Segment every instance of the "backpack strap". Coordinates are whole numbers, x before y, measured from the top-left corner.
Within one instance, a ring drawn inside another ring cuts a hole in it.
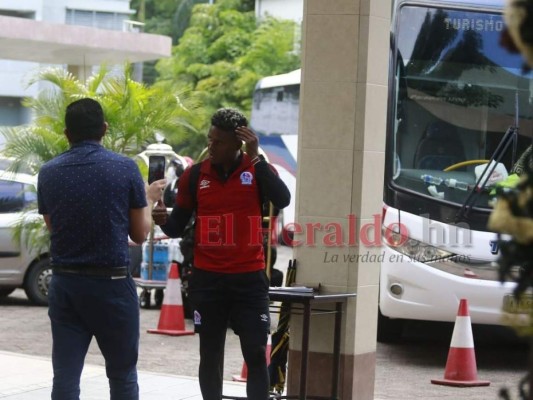
[[[191,216],[184,230],[180,244],[180,249],[183,256],[183,265],[192,268],[194,263],[194,255],[195,231],[196,214],[197,204],[197,190],[200,176],[201,162],[195,164],[190,167],[191,169],[189,177],[189,190],[194,206]]]
[[[200,174],[200,171],[202,163],[201,162],[191,166],[191,169],[189,179],[189,191],[193,201],[194,207],[195,210],[197,206],[197,193]]]

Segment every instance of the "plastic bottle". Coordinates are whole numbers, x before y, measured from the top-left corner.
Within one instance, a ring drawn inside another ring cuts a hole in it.
[[[431,175],[423,174],[425,175],[421,175],[421,179],[425,182],[424,183],[435,185],[440,185],[443,181],[443,179],[438,177],[435,177]]]
[[[449,178],[451,179],[447,179],[444,181],[446,186],[447,186],[450,188],[466,191],[469,189],[468,183],[460,181],[455,180],[457,179]]]

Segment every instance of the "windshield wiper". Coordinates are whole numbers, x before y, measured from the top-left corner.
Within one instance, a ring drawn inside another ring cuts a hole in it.
[[[484,169],[474,186],[470,191],[462,206],[455,216],[455,221],[456,223],[464,221],[468,219],[470,211],[483,191],[490,177],[508,149],[511,144],[513,144],[513,164],[515,159],[519,128],[515,125],[511,125],[503,136]]]
[[[514,165],[516,158],[516,154],[518,142],[519,126],[519,99],[518,90],[515,93],[515,118],[514,125],[509,126],[506,132],[499,142],[497,147],[490,158],[489,161],[478,179],[476,183],[463,203],[455,218],[456,223],[468,220],[470,210],[475,204],[478,198],[483,191],[493,172],[502,159],[508,148],[513,143],[512,156],[512,165]]]

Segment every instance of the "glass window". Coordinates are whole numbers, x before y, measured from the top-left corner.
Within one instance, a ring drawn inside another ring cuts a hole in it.
[[[299,99],[300,85],[289,85],[285,86],[279,86],[271,88],[259,89],[254,92],[253,107],[251,119],[252,128],[259,133],[266,135],[280,135],[284,134],[297,135],[298,131]]]
[[[72,25],[79,25],[111,30],[123,30],[123,21],[129,19],[129,15],[125,14],[109,12],[90,11],[69,9],[68,8],[66,16],[66,23]]]
[[[3,180],[0,180],[0,213],[6,213],[17,212],[22,210],[24,205],[24,184],[21,183]]]
[[[0,9],[0,15],[12,17],[22,18],[31,19],[35,19],[35,12],[31,11],[13,10]]]
[[[24,205],[25,207],[32,203],[35,203],[37,200],[37,193],[35,187],[31,185],[24,185],[24,190],[23,194],[24,200]]]
[[[22,104],[22,98],[18,97],[14,97],[0,96],[0,125],[5,126],[15,126],[25,124],[23,123],[28,122],[25,113],[25,109]]]
[[[94,11],[72,10],[67,10],[67,24],[74,25],[78,25],[91,27],[94,26]]]
[[[498,44],[504,24],[501,15],[470,11],[449,10],[423,7],[406,6],[401,8],[396,29],[397,52],[395,122],[392,135],[394,155],[392,177],[397,186],[436,199],[462,203],[481,175],[478,166],[486,163],[500,143],[504,134],[516,120],[522,131],[531,134],[533,127],[533,93],[532,76],[522,74],[522,57],[510,54]],[[517,171],[517,161],[531,144],[531,138],[514,134],[493,178],[500,174],[502,178]],[[485,189],[479,198],[477,206],[488,207],[491,190]]]

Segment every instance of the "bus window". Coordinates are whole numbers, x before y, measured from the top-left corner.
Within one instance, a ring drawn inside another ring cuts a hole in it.
[[[476,183],[475,167],[490,158],[509,126],[517,120],[522,132],[532,132],[533,120],[531,74],[525,76],[522,71],[523,60],[520,56],[511,54],[497,45],[504,25],[502,15],[483,12],[413,6],[400,7],[396,28],[396,87],[395,91],[396,123],[393,134],[393,162],[387,167],[392,169],[390,174],[396,187],[425,196],[461,204]],[[501,160],[507,172],[511,173],[519,157],[531,143],[531,138],[516,135],[516,152],[508,151]],[[488,208],[490,197],[488,189],[479,198],[476,206]]]

